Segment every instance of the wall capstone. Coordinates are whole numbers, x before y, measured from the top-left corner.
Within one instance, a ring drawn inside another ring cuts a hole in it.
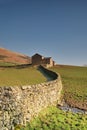
[[[37,116],[40,111],[44,108],[45,108],[50,105],[57,105],[60,101],[61,92],[62,88],[62,84],[60,76],[53,72],[48,70],[47,69],[42,67],[43,71],[47,72],[52,75],[57,76],[55,80],[39,84],[34,85],[22,86],[9,87],[3,86],[5,87],[0,87],[0,130],[14,130],[15,125],[19,124],[26,125],[26,122],[29,122],[33,117]]]

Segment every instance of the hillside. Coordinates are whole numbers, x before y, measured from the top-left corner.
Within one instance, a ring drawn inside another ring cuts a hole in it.
[[[0,48],[0,63],[6,62],[4,63],[10,63],[23,64],[30,64],[31,62],[31,58],[30,57],[19,53],[13,52],[4,48]]]
[[[64,65],[58,65],[53,67],[52,66],[51,70],[56,72],[59,73],[60,73],[62,79],[63,87],[63,95],[65,102],[71,106],[72,106],[83,109],[87,110],[87,67],[74,66]]]

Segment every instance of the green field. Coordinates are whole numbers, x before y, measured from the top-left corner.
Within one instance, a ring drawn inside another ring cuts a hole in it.
[[[52,106],[50,107],[49,107],[43,110],[39,115],[40,116],[34,119],[28,124],[27,125],[26,127],[21,127],[21,125],[16,126],[15,130],[87,130],[87,115],[77,114],[73,114],[70,112],[65,112],[61,110],[60,110],[57,108]]]
[[[65,112],[61,110],[60,110],[56,107],[51,106],[41,111],[41,112],[38,117],[37,117],[34,119],[29,123],[28,123],[26,127],[24,127],[20,125],[16,126],[15,130],[87,130],[87,115],[81,114],[76,114],[69,112]],[[61,65],[53,67],[50,69],[56,72],[59,73],[60,73],[62,80],[63,86],[63,90],[62,94],[65,101],[73,106],[82,108],[87,109],[86,102],[87,104],[87,67],[66,66]],[[8,86],[23,85],[36,84],[41,83],[47,81],[47,79],[37,68],[33,67],[29,67],[25,68],[4,68],[0,68],[0,86]]]
[[[28,85],[41,83],[47,81],[46,77],[44,77],[42,73],[40,71],[39,72],[37,68],[33,67],[29,67],[25,68],[19,68],[21,69],[17,68],[19,69],[15,68],[0,68],[0,86],[16,86],[19,85],[17,86],[24,85]]]
[[[66,66],[60,65],[58,66],[52,67],[51,70],[56,71],[54,72],[60,73],[62,79],[63,87],[63,96],[66,102],[67,100],[68,104],[70,104],[74,106],[82,108],[87,109],[87,67],[83,67],[71,66]]]
[[[0,66],[13,66],[18,65],[16,63],[4,62],[0,62]]]
[[[65,112],[61,110],[56,107],[52,107],[52,106],[47,108],[43,110],[42,110],[38,117],[34,119],[29,123],[28,123],[26,127],[17,126],[15,130],[87,130],[87,115],[85,114],[77,114],[69,112]],[[62,80],[63,86],[63,90],[62,94],[64,99],[69,103],[74,106],[76,106],[82,108],[87,108],[87,106],[84,104],[87,103],[87,67],[81,67],[71,66],[67,66],[59,65],[61,66],[56,66],[50,69],[58,73],[60,73]]]

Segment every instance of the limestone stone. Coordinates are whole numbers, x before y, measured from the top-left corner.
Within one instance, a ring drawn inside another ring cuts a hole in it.
[[[60,76],[53,72],[46,69],[46,71],[55,77],[56,77],[55,80],[39,84],[35,85],[23,86],[19,86],[11,87],[13,86],[7,87],[8,86],[0,87],[0,130],[14,130],[14,126],[18,124],[26,125],[26,122],[29,122],[33,117],[37,116],[40,111],[44,108],[45,108],[50,105],[57,105],[60,101],[62,86],[62,84]],[[45,69],[44,67],[43,69]]]

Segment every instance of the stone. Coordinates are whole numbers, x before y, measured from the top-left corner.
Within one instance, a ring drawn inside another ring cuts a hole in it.
[[[52,81],[47,82],[35,85],[22,86],[8,87],[0,87],[0,130],[14,130],[15,125],[19,124],[26,125],[26,122],[29,122],[33,117],[37,116],[40,111],[44,108],[45,108],[50,105],[57,105],[58,100],[60,102],[61,91],[62,89],[62,84],[60,76],[56,76],[57,74],[51,71],[49,72],[54,74],[53,75],[58,79],[56,79]],[[47,73],[50,70],[46,70]]]

